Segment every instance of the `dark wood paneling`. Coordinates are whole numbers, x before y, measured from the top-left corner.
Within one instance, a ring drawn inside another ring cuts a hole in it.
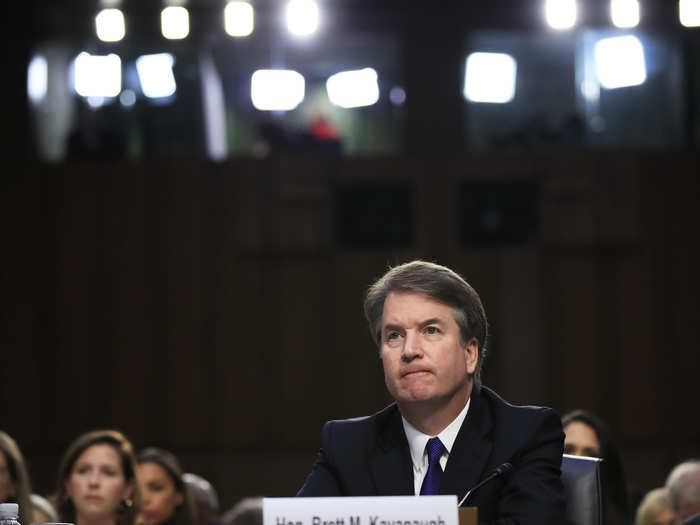
[[[494,333],[484,381],[516,403],[543,403],[562,411],[578,407],[592,409],[608,421],[623,452],[633,497],[660,483],[674,461],[699,453],[700,423],[691,417],[698,363],[698,251],[695,228],[698,191],[695,155],[572,152],[541,156],[438,160],[426,159],[243,159],[215,165],[197,161],[32,166],[5,186],[2,215],[9,247],[3,263],[2,365],[0,372],[4,430],[15,436],[25,450],[38,491],[51,491],[59,454],[80,431],[107,426],[122,428],[138,446],[161,445],[180,455],[186,469],[207,476],[218,487],[224,508],[246,494],[292,495],[312,464],[323,420],[369,414],[388,403],[377,353],[362,316],[362,293],[390,265],[418,256],[451,265],[473,283],[485,302]],[[539,239],[520,245],[468,246],[458,241],[456,188],[463,180],[517,178],[540,181],[542,222]],[[414,189],[415,243],[401,248],[343,248],[332,237],[331,184],[393,180],[408,180]]]

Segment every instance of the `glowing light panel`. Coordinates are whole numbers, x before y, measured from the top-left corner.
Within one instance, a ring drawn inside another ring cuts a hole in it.
[[[258,70],[251,76],[251,99],[255,108],[259,110],[291,110],[297,107],[304,100],[305,88],[304,77],[296,71],[288,70]]]
[[[254,9],[250,3],[241,1],[230,1],[226,6],[224,12],[224,20],[225,30],[230,36],[237,37],[243,37],[248,36],[253,32],[254,26]]]
[[[640,41],[634,36],[625,36],[601,39],[596,43],[594,51],[597,77],[602,87],[612,89],[643,84],[646,79],[646,67],[643,47]]]
[[[575,25],[577,17],[577,7],[576,0],[546,0],[545,7],[545,17],[548,23],[553,29],[562,30],[569,29]]]
[[[682,25],[686,27],[696,27],[700,26],[700,0],[680,0],[679,5],[679,18]]]
[[[379,90],[376,71],[371,68],[363,68],[365,69],[340,72],[329,77],[326,83],[327,94],[331,103],[344,108],[353,108],[373,105],[379,99]]]
[[[189,14],[186,8],[179,6],[170,6],[165,8],[161,12],[161,31],[163,36],[167,39],[183,39],[187,37],[189,33]]]
[[[144,55],[137,58],[136,65],[138,76],[142,91],[147,98],[159,98],[171,96],[176,92],[176,84],[172,69],[174,62],[173,56],[167,53]]]
[[[46,59],[41,55],[36,55],[31,60],[28,67],[27,76],[27,91],[29,99],[34,103],[40,103],[45,97],[47,93],[48,81],[48,65]]]
[[[631,28],[635,27],[639,24],[640,16],[640,8],[638,0],[611,0],[611,18],[614,25],[620,28]]]
[[[114,42],[122,40],[125,35],[125,21],[123,13],[118,9],[111,8],[102,10],[95,16],[96,33],[99,39],[106,42]]]
[[[286,18],[288,30],[293,34],[299,36],[307,36],[314,33],[318,29],[319,21],[319,11],[317,3],[313,0],[290,0],[286,9]]]
[[[97,55],[91,55],[83,51],[76,58],[73,65],[74,90],[83,97],[115,97],[121,92],[121,58],[115,54],[110,54],[105,56]]]
[[[463,93],[466,99],[472,102],[497,103],[506,103],[512,100],[515,94],[517,65],[515,60],[510,54],[477,52],[470,54],[467,58]]]

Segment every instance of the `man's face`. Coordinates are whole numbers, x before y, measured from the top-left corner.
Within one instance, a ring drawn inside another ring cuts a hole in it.
[[[464,347],[460,343],[460,331],[453,315],[452,308],[425,295],[411,292],[392,292],[386,298],[383,309],[381,336],[381,356],[387,388],[398,404],[421,403],[433,404],[437,407],[459,400],[465,402],[471,393],[472,378],[478,359],[478,342],[473,338]]]

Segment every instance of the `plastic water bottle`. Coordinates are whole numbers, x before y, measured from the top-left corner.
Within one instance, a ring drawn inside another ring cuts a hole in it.
[[[18,518],[18,512],[19,508],[17,503],[2,503],[0,506],[0,525],[20,525]]]

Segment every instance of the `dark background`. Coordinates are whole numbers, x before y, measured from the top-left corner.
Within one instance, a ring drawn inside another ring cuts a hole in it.
[[[429,64],[439,85],[458,85],[463,33],[478,29],[537,31],[535,2],[489,2],[491,7],[449,4],[436,13],[405,3],[338,2],[348,24],[398,34],[408,96],[399,154],[378,157],[275,155],[261,159],[243,155],[216,163],[194,156],[131,160],[74,160],[49,164],[37,160],[26,96],[26,65],[35,41],[78,30],[80,21],[93,7],[88,1],[12,6],[32,27],[7,47],[1,215],[2,237],[0,344],[0,426],[20,442],[38,493],[52,492],[59,455],[80,432],[100,427],[121,428],[138,448],[154,444],[175,451],[186,470],[203,475],[217,487],[223,510],[246,495],[287,496],[295,494],[313,462],[323,420],[370,414],[388,403],[377,354],[361,316],[363,290],[390,265],[420,256],[458,270],[481,293],[494,335],[483,381],[514,403],[551,405],[561,413],[574,408],[590,408],[609,424],[621,451],[633,500],[662,483],[673,463],[700,454],[700,421],[697,416],[699,356],[697,204],[698,183],[696,56],[688,56],[683,135],[678,144],[660,147],[571,144],[475,153],[465,146],[466,124],[460,91],[444,88],[441,105],[427,104],[435,89],[418,72]],[[674,13],[649,3],[649,31],[671,31]],[[418,43],[412,33],[419,22],[430,30]],[[683,38],[695,46],[698,30],[685,30]],[[202,0],[192,10],[220,7]]]

